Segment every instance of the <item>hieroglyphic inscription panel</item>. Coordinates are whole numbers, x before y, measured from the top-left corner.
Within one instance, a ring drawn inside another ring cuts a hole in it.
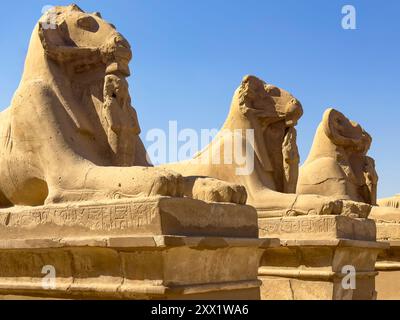
[[[316,217],[286,218],[274,218],[260,219],[259,224],[261,236],[266,235],[295,234],[308,234],[327,233],[336,232],[336,228],[337,222],[334,216],[318,216]]]
[[[43,225],[50,223],[62,226],[79,226],[95,230],[121,230],[133,228],[138,228],[152,224],[157,215],[158,211],[156,203],[148,202],[139,203],[137,202],[127,202],[125,203],[95,204],[71,206],[49,206],[45,208],[33,208],[21,210],[17,213],[9,212],[4,211],[0,213],[0,226],[17,227],[27,227]]]

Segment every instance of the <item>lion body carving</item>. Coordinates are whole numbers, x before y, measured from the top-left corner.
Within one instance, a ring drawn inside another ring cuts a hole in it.
[[[87,14],[75,5],[55,8],[57,28],[48,28],[49,15],[45,15],[36,26],[33,32],[21,81],[9,108],[0,114],[1,143],[0,170],[0,206],[25,205],[32,206],[59,202],[157,195],[179,197],[184,195],[186,183],[179,173],[152,167],[147,159],[145,149],[139,137],[140,129],[136,113],[132,106],[126,79],[130,74],[128,65],[133,55],[128,41],[98,14]],[[212,191],[217,182],[211,181],[208,186]],[[222,197],[221,201],[232,201],[229,197]],[[220,190],[229,187],[217,185]],[[242,195],[246,191],[238,190]]]

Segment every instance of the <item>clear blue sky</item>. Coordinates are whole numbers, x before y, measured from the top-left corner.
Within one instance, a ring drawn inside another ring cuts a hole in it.
[[[226,117],[233,92],[245,74],[254,74],[293,93],[303,103],[305,114],[298,127],[298,142],[303,162],[308,154],[316,128],[325,109],[333,105],[350,118],[361,123],[374,139],[370,153],[376,160],[380,180],[379,193],[381,197],[400,193],[400,80],[400,38],[400,0],[375,1],[367,0],[200,0],[100,0],[74,1],[86,11],[100,11],[105,19],[115,24],[130,42],[135,53],[131,66],[133,74],[130,80],[132,98],[144,133],[153,128],[168,129],[168,120],[177,120],[180,128],[220,128]],[[0,59],[2,72],[0,76],[0,109],[7,107],[19,82],[30,35],[44,5],[65,5],[72,1],[16,1],[2,2],[3,17],[0,21]],[[341,25],[341,7],[347,3],[357,8],[357,30],[342,30]]]

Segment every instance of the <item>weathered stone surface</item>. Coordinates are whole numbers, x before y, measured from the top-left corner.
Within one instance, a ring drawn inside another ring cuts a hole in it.
[[[362,219],[355,219],[342,216],[334,216],[318,216],[296,217],[270,218],[263,218],[259,219],[260,237],[275,237],[284,239],[305,240],[334,239],[347,239],[371,241],[376,241],[376,226],[374,220]]]
[[[388,243],[376,242],[376,226],[373,220],[330,215],[328,216],[307,216],[297,217],[259,218],[260,237],[266,236],[277,237],[281,239],[281,246],[277,248],[267,248],[260,262],[259,278],[263,283],[261,290],[261,298],[268,300],[278,300],[282,299],[299,300],[317,299],[322,300],[345,300],[376,299],[375,282],[376,273],[375,264],[378,253],[388,248]],[[355,290],[345,288],[342,284],[342,280],[347,274],[342,271],[345,266],[352,266],[356,273],[356,286]]]
[[[28,297],[47,298],[174,299],[260,299],[260,282],[257,278],[258,263],[265,248],[280,246],[279,239],[258,239],[257,211],[251,207],[232,204],[216,204],[185,198],[154,197],[129,201],[125,199],[94,203],[81,202],[32,208],[14,208],[0,210],[0,270],[0,296],[20,298]],[[44,287],[42,269],[46,266],[54,267],[56,286],[50,290]]]
[[[71,236],[76,234],[83,235],[130,235],[155,234],[159,235],[168,234],[178,235],[225,236],[257,238],[258,234],[256,211],[253,207],[230,204],[224,204],[206,203],[202,201],[186,198],[153,197],[134,200],[123,200],[88,202],[80,202],[56,205],[48,205],[40,207],[0,209],[0,239],[16,239],[36,236],[57,237]]]
[[[382,222],[378,221],[377,224],[377,237],[379,240],[386,241],[386,240],[391,241],[399,241],[400,239],[400,223],[388,222]]]
[[[377,238],[382,241],[385,241],[391,247],[379,253],[376,265],[376,271],[379,272],[376,282],[378,293],[378,300],[400,300],[400,224],[398,221],[399,216],[395,215],[395,220],[377,220]],[[385,218],[387,219],[390,217],[386,216]]]
[[[387,250],[380,252],[376,265],[376,270],[379,274],[376,280],[376,284],[378,292],[378,300],[400,300],[400,240],[390,240],[387,244],[391,246]],[[398,230],[395,231],[388,229],[388,234],[394,238],[400,239],[399,237]],[[382,231],[387,226],[378,226],[378,231],[380,228],[382,233],[378,234],[380,237],[388,235]]]
[[[258,263],[265,248],[280,246],[279,239],[258,239],[257,214],[255,208],[230,204],[208,204],[198,200],[177,198],[157,197],[133,201],[121,200],[104,203],[79,203],[64,205],[48,205],[42,208],[22,208],[4,209],[0,212],[1,220],[0,253],[0,295],[20,298],[29,297],[46,298],[175,299],[260,299],[260,282],[257,278]],[[43,286],[44,276],[42,272],[44,266],[51,266],[55,272],[55,287],[50,289]]]
[[[261,265],[259,269],[259,278],[263,283],[261,290],[261,298],[267,300],[355,300],[369,300],[376,299],[375,280],[377,273],[375,269],[375,263],[378,253],[387,247],[386,244],[373,241],[343,240],[336,239],[324,240],[283,240],[280,248],[272,248],[266,250],[261,260]],[[350,289],[343,287],[342,280],[348,274],[343,272],[344,266],[353,266],[356,271],[356,289]]]
[[[260,282],[256,279],[258,262],[263,251],[262,248],[279,245],[279,240],[270,240],[264,241],[256,239],[161,236],[126,237],[104,237],[97,238],[75,239],[76,238],[52,240],[44,239],[0,240],[0,294],[17,296],[63,298],[160,299],[216,298],[223,299],[258,299]],[[55,287],[48,289],[43,287],[43,274],[41,269],[45,266],[53,266],[56,272]]]

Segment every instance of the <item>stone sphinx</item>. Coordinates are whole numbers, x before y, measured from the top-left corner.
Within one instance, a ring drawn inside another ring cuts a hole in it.
[[[373,159],[367,156],[372,140],[371,136],[357,123],[348,119],[341,113],[334,109],[329,109],[323,114],[323,119],[317,130],[309,156],[300,170],[299,178],[297,188],[297,193],[302,194],[316,194],[334,197],[341,200],[354,201],[353,205],[359,202],[358,206],[364,210],[369,211],[368,207],[360,204],[376,205],[378,176],[375,170],[375,163]]]
[[[244,187],[206,177],[183,178],[179,173],[150,166],[143,144],[139,137],[140,129],[136,113],[132,106],[126,78],[130,73],[128,64],[133,55],[128,41],[97,13],[87,14],[74,4],[66,7],[57,7],[43,16],[33,31],[21,81],[9,108],[0,114],[1,143],[0,172],[0,264],[0,299],[8,295],[58,298],[173,299],[256,299],[260,297],[257,270],[262,248],[280,245],[277,239],[259,240],[256,209],[244,205],[247,196]],[[43,268],[47,266],[54,268],[56,284],[49,290],[43,286]]]
[[[299,157],[296,140],[297,136],[295,126],[303,113],[302,106],[296,98],[286,91],[263,81],[253,76],[246,76],[234,95],[228,116],[220,132],[211,144],[191,160],[173,164],[169,164],[164,167],[180,173],[184,176],[208,176],[230,182],[245,185],[248,195],[248,203],[256,207],[258,211],[270,216],[290,216],[314,214],[320,215],[341,214],[342,205],[340,201],[317,195],[295,195],[296,189],[299,165]],[[238,175],[237,170],[240,166],[234,161],[227,163],[223,163],[226,140],[225,132],[232,132],[236,130],[242,130],[243,140],[241,154],[247,154],[244,130],[254,130],[254,142],[250,150],[254,151],[254,169],[248,174]],[[218,154],[222,160],[218,163],[214,162],[213,154]]]
[[[180,174],[154,167],[147,161],[146,152],[139,136],[140,129],[136,113],[132,106],[126,78],[130,75],[128,64],[132,57],[130,45],[124,37],[98,14],[87,14],[75,5],[67,7],[56,7],[54,11],[44,16],[33,32],[21,81],[9,108],[0,114],[1,146],[1,156],[0,207],[19,205],[33,206],[71,201],[128,198],[153,195],[181,197],[186,193],[192,195],[193,178],[187,184]],[[244,187],[204,178],[198,194],[194,195],[198,199],[211,194],[205,200],[246,203],[246,192]],[[50,15],[55,15],[55,28],[49,26],[53,19]]]
[[[377,201],[378,174],[375,169],[375,161],[367,155],[372,142],[371,136],[357,123],[348,119],[341,113],[334,109],[328,109],[324,114],[323,119],[317,130],[311,150],[307,159],[301,168],[297,188],[297,194],[312,194],[327,195],[343,201],[344,207],[349,206],[354,211],[364,212],[364,215],[376,220],[396,221],[400,220],[400,211],[396,207],[396,203],[389,200]],[[393,207],[389,208],[391,203]]]

